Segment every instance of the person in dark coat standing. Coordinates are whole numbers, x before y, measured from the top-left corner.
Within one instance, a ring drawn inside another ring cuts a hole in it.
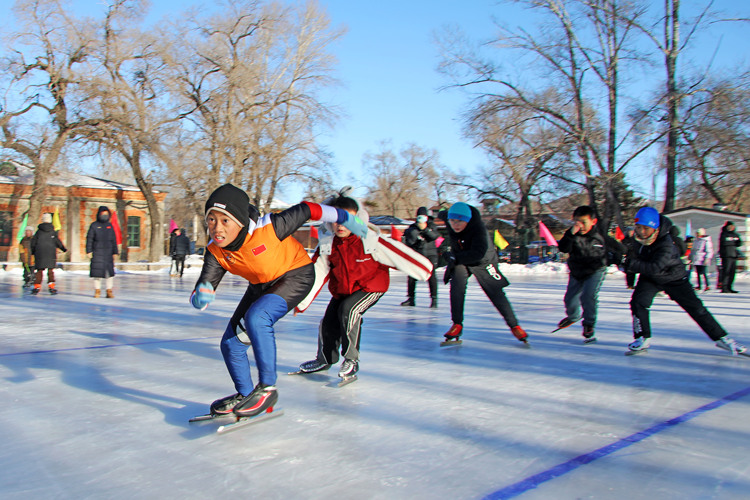
[[[735,231],[735,224],[731,221],[727,221],[722,228],[719,239],[719,253],[721,260],[722,273],[721,274],[721,293],[738,293],[733,287],[739,253],[739,248],[742,244],[740,237]]]
[[[42,223],[38,225],[38,230],[34,235],[31,241],[31,252],[34,258],[36,274],[32,294],[39,294],[43,277],[43,271],[47,269],[48,285],[49,291],[52,295],[57,293],[55,281],[54,270],[56,266],[56,250],[59,249],[66,253],[67,250],[57,235],[52,223],[52,218],[51,214],[47,213],[42,215]]]
[[[111,214],[107,206],[100,206],[97,215],[97,220],[90,225],[86,240],[86,253],[91,258],[90,277],[94,278],[95,298],[99,298],[101,294],[101,280],[105,280],[106,298],[114,298],[113,291],[113,279],[115,275],[114,262],[114,256],[118,254],[116,235],[110,219]]]
[[[438,262],[438,253],[435,242],[440,236],[434,223],[428,216],[426,207],[420,207],[417,211],[416,221],[407,228],[403,237],[403,243],[430,260],[433,266],[433,271],[428,281],[431,299],[431,308],[437,308],[438,302],[438,297],[437,278],[435,274],[435,270]],[[416,279],[409,275],[407,283],[407,290],[408,298],[400,304],[403,306],[415,306]]]
[[[626,266],[629,271],[639,273],[639,278],[631,299],[630,304],[633,320],[633,331],[634,341],[628,345],[630,351],[644,351],[650,347],[651,331],[649,310],[657,293],[662,290],[674,301],[683,308],[718,347],[726,350],[734,355],[746,352],[746,347],[730,337],[705,307],[688,281],[687,270],[681,258],[681,253],[670,232],[673,223],[652,207],[642,207],[635,216],[636,240],[634,251],[629,254]]]
[[[444,280],[446,284],[450,281],[450,294],[452,326],[444,335],[447,342],[457,341],[461,335],[464,316],[464,304],[469,276],[474,275],[487,296],[505,320],[512,333],[519,341],[527,343],[528,335],[519,324],[511,305],[503,290],[509,283],[499,270],[499,259],[496,251],[490,243],[488,232],[477,209],[462,202],[456,202],[447,212],[443,211],[438,215],[446,221],[452,250],[445,254],[447,264]]]
[[[175,262],[175,275],[181,277],[183,276],[185,258],[190,253],[190,239],[185,235],[186,231],[184,228],[175,230],[176,235],[173,242],[174,246],[172,253],[172,257]]]

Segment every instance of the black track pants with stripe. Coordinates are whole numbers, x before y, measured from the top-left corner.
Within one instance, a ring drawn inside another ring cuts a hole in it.
[[[339,359],[339,350],[345,359],[358,360],[361,334],[362,315],[380,299],[384,293],[371,293],[359,290],[348,296],[331,299],[321,322],[319,331],[317,360],[329,364],[335,364]]]

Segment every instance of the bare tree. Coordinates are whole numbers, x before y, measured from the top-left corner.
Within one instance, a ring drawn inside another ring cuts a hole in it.
[[[30,198],[29,221],[33,223],[39,219],[46,194],[49,178],[68,141],[77,129],[93,123],[74,114],[77,88],[81,79],[78,69],[88,57],[91,43],[91,33],[77,24],[71,23],[59,3],[51,0],[35,0],[18,4],[15,10],[21,26],[18,33],[14,34],[10,43],[13,48],[5,61],[5,73],[7,78],[0,116],[0,147],[16,152],[26,158],[34,168],[34,181]]]

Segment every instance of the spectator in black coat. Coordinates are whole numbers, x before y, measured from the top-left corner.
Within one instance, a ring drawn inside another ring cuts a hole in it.
[[[435,272],[438,261],[438,253],[435,242],[440,236],[434,223],[428,216],[426,207],[420,207],[417,211],[416,221],[407,228],[402,239],[403,243],[429,259],[433,266],[433,270],[428,281],[431,299],[431,308],[436,308],[438,304],[438,297],[437,278]],[[407,282],[408,299],[401,303],[402,306],[415,306],[416,279],[409,276]]]
[[[100,206],[97,215],[97,220],[90,225],[86,240],[86,253],[91,258],[90,277],[94,278],[95,298],[99,298],[101,294],[101,281],[105,280],[106,298],[114,298],[113,291],[113,279],[115,275],[114,256],[118,254],[116,235],[110,219],[111,213],[106,206]]]
[[[31,252],[34,258],[36,274],[32,294],[38,294],[41,288],[41,284],[43,279],[43,271],[47,269],[48,285],[49,291],[52,295],[57,293],[55,281],[54,270],[56,266],[56,251],[59,249],[66,253],[67,250],[59,238],[53,226],[51,214],[47,213],[42,216],[42,223],[38,225],[38,230],[31,239]]]
[[[743,246],[739,236],[735,231],[735,224],[731,221],[727,221],[722,228],[719,239],[719,253],[721,260],[721,289],[722,293],[739,293],[734,290],[733,285],[736,271],[737,261],[740,254],[739,247]]]
[[[175,230],[176,235],[173,241],[172,257],[175,262],[175,275],[182,277],[184,269],[184,264],[186,256],[190,253],[190,239],[185,235],[186,231],[184,228]]]

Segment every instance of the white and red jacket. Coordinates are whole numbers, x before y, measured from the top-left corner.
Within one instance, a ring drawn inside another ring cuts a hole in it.
[[[304,311],[312,302],[327,281],[329,281],[329,290],[334,297],[349,295],[358,290],[370,292],[386,292],[389,285],[389,268],[395,268],[416,279],[426,281],[432,273],[432,264],[430,260],[400,242],[380,234],[376,226],[369,224],[369,231],[364,240],[352,235],[347,238],[337,238],[330,232],[325,233],[321,230],[319,244],[313,256],[315,268],[315,283],[311,292],[296,308],[298,312]],[[366,216],[361,209],[359,215],[364,221]]]

